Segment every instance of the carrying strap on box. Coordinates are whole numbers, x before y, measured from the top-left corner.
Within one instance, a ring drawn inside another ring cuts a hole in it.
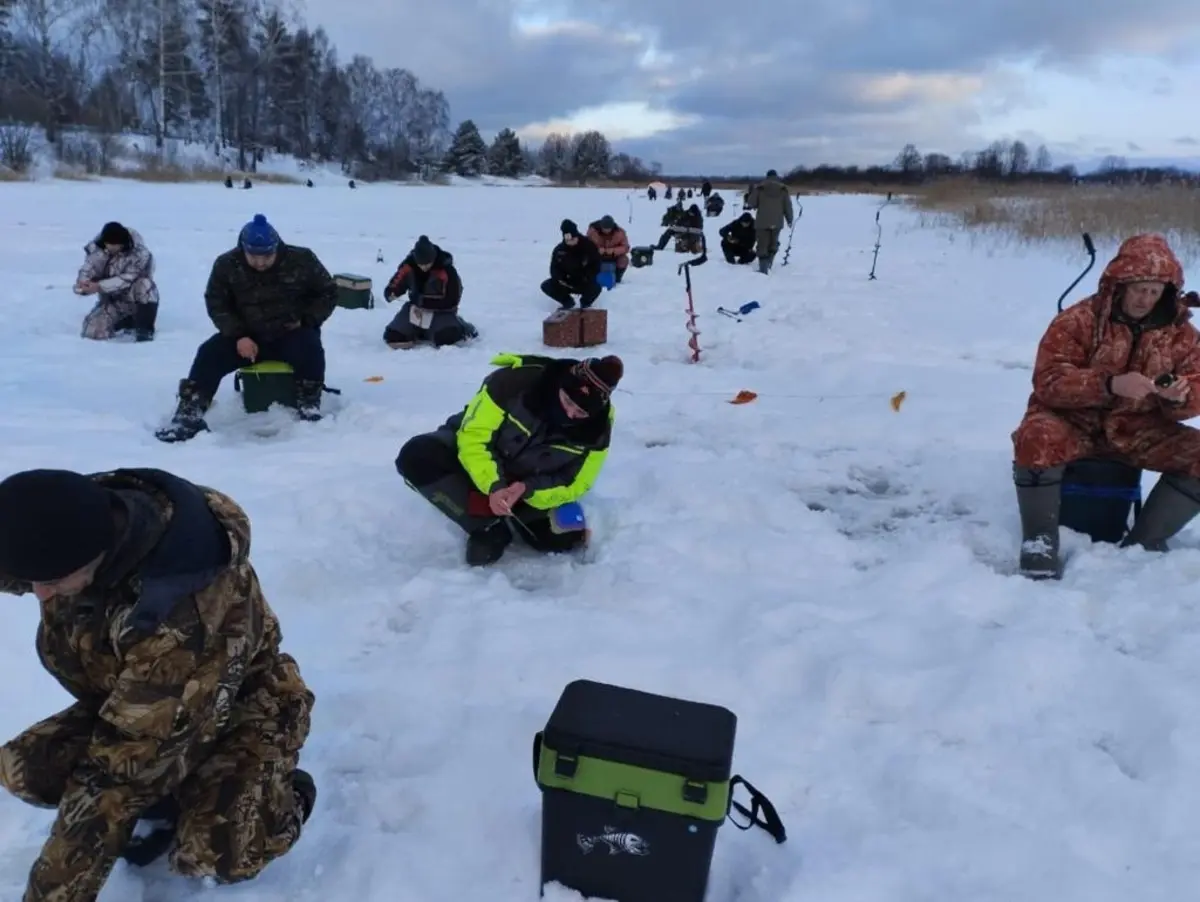
[[[728,815],[728,819],[737,829],[748,830],[756,825],[765,831],[780,845],[786,841],[786,829],[775,807],[765,795],[740,775],[734,775],[730,782],[731,795],[739,785],[744,786],[750,797],[750,809],[733,799],[732,807],[749,820],[743,825],[732,818],[732,814]]]
[[[732,812],[725,816],[737,828],[744,831],[757,826],[765,831],[779,844],[786,842],[787,836],[785,827],[773,803],[759,790],[740,775],[734,775],[729,782],[731,807],[748,820],[744,825],[733,819]],[[538,732],[534,737],[532,747],[532,768],[536,780],[539,769],[544,733]],[[570,776],[574,775],[574,767],[578,761],[578,757],[563,755],[556,760],[556,768],[563,768],[563,776]],[[738,786],[744,787],[750,798],[749,809],[732,797]]]

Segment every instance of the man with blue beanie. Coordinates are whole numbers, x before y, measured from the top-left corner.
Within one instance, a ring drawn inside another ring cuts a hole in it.
[[[325,376],[325,356],[319,329],[335,309],[337,298],[336,282],[311,249],[285,244],[264,215],[258,214],[240,231],[237,247],[216,258],[205,292],[205,303],[217,332],[198,348],[189,376],[180,383],[177,408],[170,424],[156,434],[165,442],[186,441],[208,428],[203,418],[224,377],[251,363],[269,360],[290,364],[295,374],[299,418],[313,422],[321,418],[320,406]]]

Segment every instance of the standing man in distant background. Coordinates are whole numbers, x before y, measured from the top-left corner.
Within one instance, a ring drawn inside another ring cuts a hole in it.
[[[793,223],[794,211],[788,188],[779,178],[776,170],[772,169],[767,172],[767,178],[751,189],[749,207],[755,210],[756,248],[759,264],[759,271],[765,274],[769,272],[779,248],[779,238],[784,222],[790,227]]]

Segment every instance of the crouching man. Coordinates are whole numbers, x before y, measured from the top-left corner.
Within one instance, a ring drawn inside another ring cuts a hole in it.
[[[1024,419],[1013,434],[1014,474],[1022,524],[1021,573],[1032,578],[1060,578],[1062,570],[1059,552],[1060,488],[1066,464],[1082,458],[1109,456],[1163,475],[1149,495],[1139,517],[1122,544],[1159,550],[1200,511],[1200,431],[1181,423],[1200,414],[1200,335],[1190,321],[1192,314],[1182,298],[1183,274],[1181,265],[1162,235],[1139,235],[1126,240],[1102,274],[1097,293],[1061,312],[1051,323],[1038,348],[1033,377],[1033,390]]]
[[[24,902],[95,902],[119,856],[141,865],[164,853],[176,874],[234,884],[252,878],[295,845],[316,801],[315,781],[297,766],[315,701],[292,657],[280,651],[280,629],[249,560],[250,525],[246,514],[230,497],[157,469],[129,469],[88,476],[64,470],[27,470],[0,481],[0,592],[36,595],[42,612],[35,645],[42,664],[76,701],[0,747],[0,785],[26,803],[60,812],[27,880]],[[138,823],[158,825],[148,836],[132,838]]]
[[[95,340],[107,340],[121,333],[133,331],[138,342],[151,341],[154,337],[160,296],[154,279],[155,262],[141,235],[118,222],[109,222],[104,225],[96,238],[85,247],[85,260],[78,273],[74,290],[76,294],[97,297],[97,301],[84,320],[81,332],[82,337]]]
[[[620,283],[629,265],[630,242],[626,231],[618,225],[612,215],[606,215],[590,224],[587,233],[587,238],[597,247],[601,262],[601,268],[608,266],[613,268],[615,283]]]
[[[476,330],[457,315],[462,296],[463,285],[451,255],[422,234],[385,288],[384,297],[389,302],[407,294],[407,300],[384,331],[384,342],[393,349],[408,349],[426,341],[437,347],[456,344],[476,336]]]
[[[207,428],[204,416],[225,376],[258,361],[279,361],[293,367],[299,418],[309,421],[319,420],[326,365],[320,330],[337,305],[336,283],[311,249],[283,243],[276,231],[260,213],[239,232],[238,246],[216,258],[205,292],[207,311],[218,332],[199,346],[187,378],[180,382],[177,407],[170,424],[156,434],[164,442],[188,441]]]
[[[395,466],[407,483],[468,534],[466,560],[471,566],[485,566],[500,560],[516,532],[533,549],[545,552],[566,552],[586,544],[588,533],[581,522],[564,522],[561,515],[591,489],[607,458],[614,414],[610,399],[623,374],[623,362],[616,356],[585,360],[502,354],[491,362],[500,368],[490,374],[465,410],[450,417],[437,431],[412,438],[400,449]]]

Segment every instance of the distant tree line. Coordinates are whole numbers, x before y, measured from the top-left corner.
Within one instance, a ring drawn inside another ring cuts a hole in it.
[[[1136,167],[1120,156],[1104,157],[1096,171],[1081,175],[1073,164],[1056,165],[1044,144],[1033,150],[1023,141],[995,141],[983,150],[963,153],[957,159],[943,153],[923,153],[913,144],[906,145],[891,164],[864,167],[823,164],[811,167],[797,166],[786,173],[783,180],[791,186],[814,188],[861,185],[876,188],[901,188],[952,177],[968,177],[983,181],[1016,183],[1073,184],[1177,184],[1200,185],[1200,174],[1171,167]],[[711,177],[713,181],[751,184],[763,178],[759,175]],[[667,183],[691,184],[703,180],[705,176],[663,177]]]
[[[405,68],[381,68],[360,54],[343,63],[323,28],[311,28],[282,0],[0,0],[0,124],[0,163],[17,170],[32,163],[31,127],[40,127],[61,160],[101,171],[117,134],[146,135],[146,149],[164,156],[168,138],[206,144],[241,170],[253,172],[269,151],[319,163],[335,162],[354,178],[392,178],[449,171],[468,176],[540,174],[563,181],[650,177],[656,168],[615,150],[599,131],[568,137],[551,134],[537,151],[523,146],[513,131],[505,128],[487,147],[470,119],[453,129],[447,97]]]

